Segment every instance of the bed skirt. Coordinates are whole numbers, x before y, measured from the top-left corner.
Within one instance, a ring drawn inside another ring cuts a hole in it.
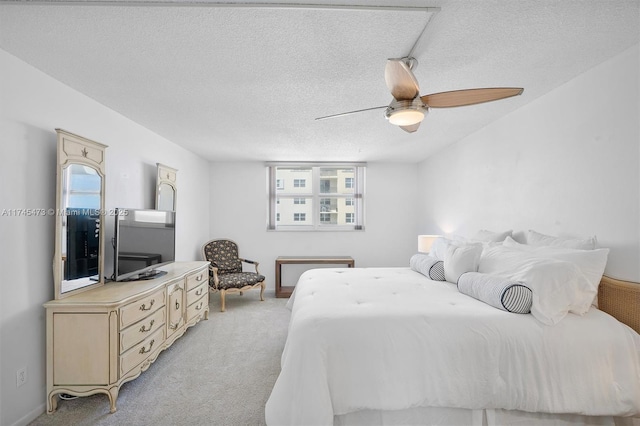
[[[409,409],[396,411],[365,410],[334,416],[334,426],[413,425],[436,425],[443,426],[447,425],[456,426],[462,425],[479,426],[500,426],[505,425],[528,426],[572,426],[596,425],[601,426],[640,426],[640,417],[586,416],[575,414],[551,414],[495,409],[473,410],[457,408],[423,407],[417,407]]]

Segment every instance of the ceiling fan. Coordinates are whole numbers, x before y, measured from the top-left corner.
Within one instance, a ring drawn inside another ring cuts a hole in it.
[[[412,71],[417,65],[417,60],[411,57],[388,59],[385,70],[385,81],[394,99],[389,105],[376,107],[315,118],[319,120],[338,117],[359,112],[377,109],[386,108],[385,117],[393,124],[410,133],[416,132],[429,109],[430,108],[445,108],[471,105],[503,99],[519,95],[523,92],[523,88],[500,87],[496,88],[480,88],[449,91],[419,96],[419,84]]]

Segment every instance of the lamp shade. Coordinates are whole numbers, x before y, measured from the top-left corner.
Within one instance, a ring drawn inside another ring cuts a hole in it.
[[[440,236],[438,235],[419,235],[418,238],[418,252],[425,253],[429,253],[433,244],[433,242]]]

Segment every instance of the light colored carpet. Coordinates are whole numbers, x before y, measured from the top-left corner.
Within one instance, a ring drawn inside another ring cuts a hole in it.
[[[123,385],[117,401],[117,412],[110,415],[108,397],[100,394],[68,401],[60,399],[57,411],[51,415],[43,414],[29,425],[35,426],[56,425],[230,425],[264,425],[264,407],[280,370],[280,359],[286,338],[290,312],[285,306],[287,299],[276,299],[274,294],[265,293],[265,302],[259,302],[259,291],[253,290],[244,294],[227,296],[226,312],[220,312],[219,293],[210,293],[210,318],[191,328],[167,350],[163,351],[149,369],[136,379]]]

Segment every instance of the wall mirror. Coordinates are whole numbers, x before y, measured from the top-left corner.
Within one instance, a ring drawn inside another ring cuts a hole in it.
[[[105,152],[106,146],[57,128],[57,159],[56,228],[54,258],[53,266],[54,272],[55,298],[60,299],[104,284],[104,240],[103,236],[105,204]]]
[[[171,211],[175,211],[177,204],[177,187],[176,183],[177,175],[177,169],[172,168],[163,164],[157,163],[156,203],[156,210]]]

